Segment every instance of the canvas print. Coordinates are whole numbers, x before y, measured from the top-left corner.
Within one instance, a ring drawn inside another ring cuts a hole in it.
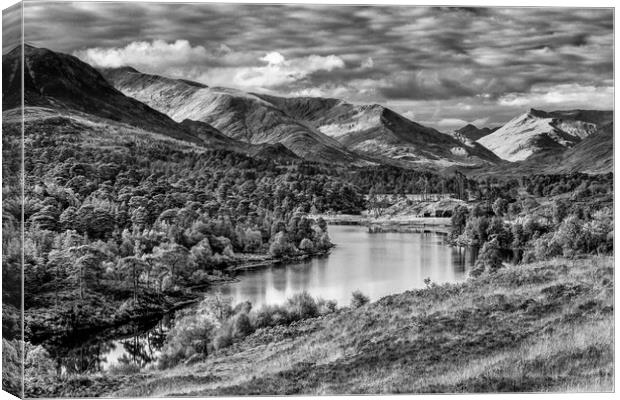
[[[2,99],[3,192],[2,215],[2,389],[19,397],[119,397],[546,392],[612,392],[614,388],[613,66],[614,36],[613,8],[505,7],[444,7],[348,5],[28,1],[3,10]]]

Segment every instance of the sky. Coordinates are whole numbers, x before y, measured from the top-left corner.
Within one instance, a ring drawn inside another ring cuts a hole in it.
[[[190,79],[212,86],[233,87],[247,91],[287,96],[316,96],[340,98],[353,103],[377,103],[387,106],[417,122],[448,131],[472,122],[480,127],[501,125],[529,108],[552,110],[581,108],[592,109],[613,109],[613,13],[612,9],[556,8],[452,8],[397,6],[282,5],[123,3],[39,3],[26,3],[24,10],[26,43],[72,54],[96,67],[132,66],[143,72]]]

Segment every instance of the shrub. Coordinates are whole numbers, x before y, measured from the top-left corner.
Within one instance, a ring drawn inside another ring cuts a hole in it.
[[[318,250],[327,250],[332,247],[333,247],[333,245],[329,237],[328,233],[320,233],[322,234],[318,234],[316,239],[315,240],[315,245]]]
[[[562,247],[557,239],[553,233],[547,233],[534,240],[532,244],[534,249],[533,254],[537,260],[542,260],[562,254]]]
[[[233,342],[230,330],[227,329],[218,333],[215,337],[213,341],[213,347],[217,350],[230,346]]]
[[[295,295],[287,300],[287,309],[292,320],[299,320],[308,318],[312,318],[318,316],[318,308],[316,303],[314,299],[305,291]]]
[[[255,329],[288,324],[294,321],[310,318],[312,318],[332,312],[336,309],[336,302],[332,301],[316,300],[305,291],[295,295],[287,300],[286,305],[265,305],[252,314],[251,322]]]
[[[252,309],[252,303],[248,301],[246,301],[238,304],[234,307],[233,312],[235,314],[244,313],[249,314]]]
[[[470,274],[475,277],[481,275],[485,271],[489,273],[495,272],[503,266],[498,242],[496,238],[495,238],[490,241],[485,242],[479,255],[475,265]]]
[[[22,372],[23,361],[20,342],[17,340],[7,340],[3,338],[2,341],[2,389],[17,396],[22,396]]]
[[[351,306],[353,308],[358,308],[366,304],[370,301],[369,297],[363,294],[361,291],[357,290],[352,293]]]
[[[208,283],[209,281],[209,275],[206,271],[202,270],[196,270],[198,271],[194,271],[190,277],[189,281],[194,284],[199,284]]]
[[[256,329],[265,327],[269,327],[287,323],[290,321],[290,318],[287,311],[284,307],[280,306],[269,305],[265,305],[256,312],[254,316],[254,326]]]
[[[294,253],[295,249],[289,241],[287,235],[283,232],[278,232],[275,236],[269,248],[269,252],[272,256],[277,257],[281,257],[290,255]]]
[[[233,318],[232,329],[232,336],[235,338],[243,338],[251,334],[254,330],[249,317],[246,313],[240,313]]]
[[[305,252],[307,252],[309,253],[314,251],[314,246],[313,242],[309,239],[307,238],[303,238],[305,239],[302,239],[299,245],[299,249]]]
[[[324,315],[332,313],[336,311],[337,307],[337,302],[332,300],[325,300],[321,298],[316,301],[319,315]]]
[[[55,363],[46,349],[40,345],[33,345],[29,342],[25,342],[24,350],[26,354],[24,362],[24,368],[27,374],[33,376],[53,376],[56,372]]]
[[[163,347],[159,363],[159,368],[167,368],[175,365],[182,360],[187,358],[195,354],[208,354],[212,342],[215,335],[221,326],[223,319],[227,317],[229,313],[221,311],[227,306],[221,306],[221,302],[219,298],[207,298],[194,310],[190,313],[184,314],[181,313],[181,317],[177,318],[174,326],[166,337],[166,341]],[[216,306],[220,306],[218,310]]]

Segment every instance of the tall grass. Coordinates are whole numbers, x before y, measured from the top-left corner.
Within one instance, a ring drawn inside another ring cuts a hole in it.
[[[159,367],[165,369],[189,359],[195,360],[197,356],[206,356],[216,351],[226,348],[250,335],[259,329],[263,329],[290,324],[294,322],[329,314],[337,310],[337,302],[314,298],[305,291],[292,296],[283,305],[266,305],[257,310],[252,310],[252,305],[248,302],[241,303],[232,309],[229,299],[224,299],[217,295],[206,298],[196,309],[189,313],[183,312],[168,336],[159,361]]]
[[[561,258],[524,265],[506,267],[459,284],[429,285],[425,288],[386,297],[362,307],[343,309],[320,318],[302,319],[299,323],[274,326],[272,321],[290,321],[289,305],[263,307],[248,314],[252,324],[259,316],[265,325],[226,350],[212,354],[195,367],[178,367],[161,372],[164,379],[174,380],[174,386],[156,392],[161,396],[173,394],[209,396],[215,395],[284,394],[408,393],[438,392],[442,393],[596,391],[613,391],[613,258],[590,256],[573,260]],[[184,377],[204,371],[205,383],[191,382]],[[129,389],[118,393],[127,396],[135,392]],[[155,378],[141,385],[147,388]]]

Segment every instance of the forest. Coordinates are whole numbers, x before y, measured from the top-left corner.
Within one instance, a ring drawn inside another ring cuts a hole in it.
[[[337,167],[300,160],[281,162],[221,149],[206,149],[128,128],[122,129],[101,124],[92,126],[62,116],[27,122],[24,198],[24,272],[26,342],[39,343],[53,337],[122,324],[148,315],[157,315],[198,297],[191,291],[227,279],[229,268],[258,259],[290,259],[327,253],[332,246],[326,221],[307,216],[319,213],[358,214],[367,209],[369,194],[445,194],[465,202],[452,214],[452,243],[479,252],[471,277],[496,272],[507,261],[518,264],[560,256],[572,257],[613,252],[613,175],[531,175],[520,179],[479,178],[456,172],[445,174],[387,166]],[[200,306],[212,310],[199,317],[192,313],[182,318],[166,341],[161,367],[169,367],[192,355],[205,354],[233,343],[262,327],[285,325],[305,318],[334,313],[336,304],[302,294],[283,306],[251,311],[251,305],[233,310],[220,305],[221,315],[215,317],[212,299]],[[3,139],[3,250],[3,277],[6,289],[20,287],[20,239],[21,199],[19,184],[20,159],[13,156],[19,149],[20,132],[18,124],[5,124]],[[3,290],[3,332],[8,348],[18,349],[19,325],[20,293],[15,290]],[[203,337],[203,347],[187,346]],[[360,292],[356,301],[367,302]],[[195,318],[211,318],[210,324]]]
[[[117,302],[122,301],[121,309],[133,308],[153,297],[160,298],[162,294],[209,282],[209,276],[243,260],[242,254],[262,254],[282,258],[324,252],[331,247],[325,221],[307,219],[304,214],[314,209],[356,213],[363,208],[363,196],[354,186],[336,177],[327,175],[301,165],[279,165],[273,161],[256,159],[227,150],[196,151],[175,143],[144,139],[126,140],[121,151],[103,151],[99,148],[110,141],[87,147],[79,137],[84,128],[61,118],[28,126],[27,157],[25,164],[24,217],[24,237],[25,277],[27,333],[36,336],[50,329],[63,330],[68,322],[77,326],[97,323],[91,320],[80,321],[81,314],[90,315],[93,308],[103,308],[95,299],[111,297]],[[4,214],[5,246],[18,250],[18,232],[21,215],[21,200],[17,191],[5,190]],[[9,251],[3,272],[8,281],[19,276],[19,251]],[[3,137],[7,156],[19,138],[18,126],[12,126]],[[4,166],[6,176],[18,175],[19,161],[9,155]],[[44,308],[53,320],[37,320],[42,317],[27,310]]]
[[[572,174],[568,175],[536,175],[497,184],[486,182],[481,201],[470,208],[462,206],[456,209],[451,219],[452,225],[451,239],[454,244],[471,248],[476,252],[480,251],[475,268],[469,273],[476,277],[485,271],[494,271],[502,267],[504,261],[515,263],[525,263],[550,259],[557,256],[574,257],[592,254],[612,254],[614,233],[613,216],[613,174],[598,175]]]

